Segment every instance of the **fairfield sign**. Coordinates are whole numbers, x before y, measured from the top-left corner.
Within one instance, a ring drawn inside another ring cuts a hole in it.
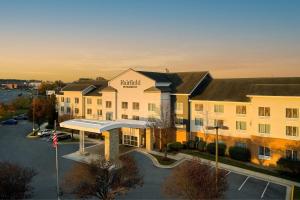
[[[123,87],[124,88],[137,88],[137,86],[141,85],[141,81],[139,80],[121,80],[121,84]]]

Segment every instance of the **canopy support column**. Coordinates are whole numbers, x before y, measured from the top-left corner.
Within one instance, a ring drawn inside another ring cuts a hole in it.
[[[80,134],[79,137],[79,150],[80,154],[85,154],[84,138],[84,131],[80,131],[79,134]]]
[[[147,151],[151,151],[153,150],[154,138],[154,128],[146,128],[146,149]]]
[[[104,139],[105,145],[105,159],[108,160],[117,160],[119,155],[119,128],[115,128],[117,129],[110,129],[112,130],[102,132],[105,138]]]

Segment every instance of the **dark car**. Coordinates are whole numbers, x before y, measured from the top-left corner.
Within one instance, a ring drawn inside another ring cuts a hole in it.
[[[24,114],[21,115],[17,116],[14,117],[15,120],[28,120],[28,117]]]
[[[3,125],[14,125],[18,124],[18,121],[14,119],[10,119],[6,120],[0,123]]]
[[[65,133],[60,132],[56,133],[57,137],[57,139],[58,141],[67,139],[71,139],[71,135]],[[51,135],[48,140],[48,141],[52,141],[53,139],[53,134],[51,134]]]

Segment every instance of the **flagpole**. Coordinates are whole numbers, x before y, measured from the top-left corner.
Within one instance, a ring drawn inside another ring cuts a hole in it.
[[[59,196],[59,183],[58,168],[58,145],[57,143],[55,147],[56,151],[56,183],[57,197],[58,200],[60,199]],[[56,135],[56,119],[54,122],[54,129]]]

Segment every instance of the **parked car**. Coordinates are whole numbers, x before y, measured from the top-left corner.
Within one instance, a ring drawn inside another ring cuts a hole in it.
[[[45,129],[40,131],[36,134],[41,137],[50,136],[53,132],[53,130],[49,129]]]
[[[14,119],[10,119],[6,120],[0,123],[3,125],[14,125],[18,124],[18,121]]]
[[[28,119],[27,115],[23,114],[22,115],[16,116],[13,118],[16,120],[28,120]]]
[[[58,141],[67,139],[71,139],[71,135],[70,135],[66,133],[61,132],[57,132],[56,135],[57,135],[57,139]],[[53,139],[53,133],[52,133],[48,140],[48,141],[52,141]]]

